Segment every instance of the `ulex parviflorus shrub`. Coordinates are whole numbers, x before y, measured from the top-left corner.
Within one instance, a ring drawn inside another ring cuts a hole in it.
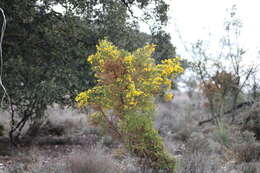
[[[101,126],[123,141],[128,149],[133,153],[144,160],[152,167],[159,170],[160,169],[166,172],[174,172],[175,163],[173,158],[166,153],[164,147],[163,142],[157,131],[153,126],[153,114],[155,105],[154,101],[156,96],[165,93],[165,100],[171,100],[173,95],[167,92],[171,87],[172,79],[178,74],[183,71],[178,58],[163,60],[161,64],[156,65],[154,61],[151,57],[155,49],[155,45],[148,45],[143,48],[139,49],[132,53],[119,49],[109,42],[104,40],[98,44],[96,54],[90,56],[86,59],[91,65],[97,79],[97,85],[91,89],[80,93],[75,99],[80,107],[89,106],[97,111],[91,115],[91,123]]]

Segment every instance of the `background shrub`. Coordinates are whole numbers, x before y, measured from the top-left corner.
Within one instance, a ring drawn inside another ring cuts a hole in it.
[[[219,163],[212,158],[209,158],[209,156],[199,152],[195,152],[197,153],[188,154],[184,155],[184,157],[181,161],[179,166],[176,171],[178,173],[216,173],[216,172],[218,169],[218,165]]]
[[[68,168],[71,172],[72,173],[119,173],[119,169],[116,165],[113,160],[109,155],[105,154],[103,150],[99,148],[94,148],[96,149],[91,149],[83,153],[79,153],[72,155],[68,161],[69,168]]]

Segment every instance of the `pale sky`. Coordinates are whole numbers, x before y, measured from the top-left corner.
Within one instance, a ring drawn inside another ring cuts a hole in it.
[[[247,59],[251,62],[256,62],[260,64],[260,57],[258,60],[255,58],[258,54],[257,53],[260,49],[260,0],[165,0],[170,4],[169,17],[169,21],[168,26],[164,29],[171,34],[172,39],[172,43],[176,46],[177,50],[177,54],[185,58],[189,59],[189,55],[185,51],[184,44],[188,47],[193,43],[200,39],[201,40],[209,40],[209,34],[211,34],[210,41],[215,41],[216,45],[218,40],[223,36],[223,26],[224,20],[228,15],[227,9],[230,9],[235,3],[237,6],[237,13],[241,20],[243,24],[241,35],[241,43],[243,47],[247,50]],[[145,24],[141,24],[140,27],[141,31],[149,33],[149,27]],[[56,8],[60,10],[60,6]],[[181,35],[182,39],[178,36]]]
[[[168,25],[165,29],[169,34],[170,32],[172,38],[172,42],[177,49],[177,55],[189,60],[191,60],[191,58],[184,48],[184,44],[188,47],[193,43],[194,43],[198,40],[209,40],[209,34],[211,34],[209,41],[214,42],[216,47],[212,46],[211,45],[211,49],[217,49],[219,39],[223,36],[224,31],[223,27],[224,21],[228,14],[227,9],[231,9],[233,5],[237,5],[237,13],[243,24],[241,32],[241,44],[243,48],[248,51],[244,57],[244,60],[248,65],[253,64],[260,68],[260,55],[258,55],[258,51],[260,51],[260,0],[166,0],[170,5],[169,17],[170,17]],[[141,31],[145,32],[149,32],[149,28],[146,24],[141,24],[140,27]],[[178,36],[181,35],[182,39]]]
[[[231,8],[235,3],[237,6],[237,13],[242,21],[243,25],[241,33],[241,43],[244,48],[248,51],[247,55],[251,62],[256,60],[251,58],[257,56],[257,53],[260,49],[260,0],[193,0],[167,0],[171,3],[171,8],[169,14],[170,18],[168,26],[166,27],[166,31],[170,33],[172,37],[172,42],[177,48],[177,53],[181,55],[187,56],[184,52],[183,42],[187,46],[195,42],[200,39],[209,39],[209,33],[211,33],[211,39],[216,40],[220,38],[223,33],[223,23],[226,16],[228,15],[227,10]],[[182,41],[179,37],[178,30],[182,38]]]

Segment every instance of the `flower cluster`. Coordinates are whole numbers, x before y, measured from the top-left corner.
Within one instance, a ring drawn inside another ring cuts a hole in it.
[[[98,79],[99,84],[96,86],[103,88],[104,95],[112,100],[122,100],[112,103],[111,108],[116,107],[121,104],[123,104],[124,109],[129,109],[144,108],[144,102],[151,101],[150,98],[158,94],[171,88],[172,79],[179,73],[183,72],[183,69],[180,65],[179,58],[169,59],[163,60],[161,64],[156,65],[151,56],[155,49],[155,45],[148,45],[143,48],[139,49],[132,53],[120,50],[109,42],[103,39],[97,47],[97,51],[96,54],[89,56],[87,60],[92,66],[93,70],[96,72],[96,76]],[[85,91],[79,94],[76,99],[80,106],[90,105],[94,103],[102,106],[107,103],[103,99],[89,99],[90,95],[96,96],[99,95],[92,92],[96,89],[95,88],[91,91]],[[166,100],[171,100],[173,96],[167,95],[165,96]],[[97,104],[97,100],[101,101]]]

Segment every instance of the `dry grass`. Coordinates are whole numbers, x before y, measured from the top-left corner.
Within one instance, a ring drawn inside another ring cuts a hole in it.
[[[253,162],[251,163],[243,163],[237,166],[237,170],[241,171],[243,173],[259,173],[260,171],[260,163]]]
[[[233,145],[232,148],[233,152],[236,154],[237,162],[251,162],[260,161],[260,144],[256,143],[245,143]]]
[[[195,117],[194,113],[196,113],[195,109],[190,102],[188,97],[184,95],[179,95],[177,94],[172,102],[162,103],[158,103],[156,113],[155,125],[156,127],[159,131],[161,135],[165,137],[170,136],[172,136],[174,139],[183,141],[187,141],[190,136],[192,131],[194,131],[194,126],[196,123],[192,124],[193,120],[193,117]]]
[[[71,173],[116,173],[118,172],[119,173],[119,169],[113,160],[112,157],[104,153],[104,151],[100,148],[94,148],[96,149],[91,149],[87,151],[82,153],[78,153],[74,154],[70,157],[68,161],[69,169]]]
[[[208,155],[209,154],[199,153],[201,152],[198,152],[190,154],[192,153],[190,153],[185,155],[184,156],[179,165],[176,172],[181,173],[216,173],[219,168],[219,163]]]
[[[48,116],[48,120],[53,126],[60,127],[64,127],[65,132],[66,134],[70,134],[84,131],[87,127],[88,129],[89,125],[87,119],[87,115],[76,110],[71,108],[67,108],[61,109],[59,106],[55,105],[53,107],[49,107],[46,113]]]

